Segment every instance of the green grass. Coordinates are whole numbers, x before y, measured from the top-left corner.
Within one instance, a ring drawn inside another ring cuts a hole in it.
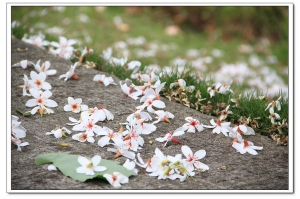
[[[218,94],[211,98],[206,89],[215,82],[212,80],[207,82],[202,80],[198,82],[197,77],[209,77],[210,73],[218,70],[223,63],[234,63],[248,60],[250,55],[241,53],[237,49],[240,44],[245,43],[243,39],[238,36],[230,41],[225,41],[217,34],[213,36],[203,32],[196,32],[191,30],[183,31],[176,36],[169,36],[164,33],[165,25],[170,22],[170,18],[165,17],[161,20],[156,20],[148,16],[165,16],[159,14],[163,11],[157,11],[154,14],[152,9],[145,9],[144,12],[134,15],[127,13],[124,7],[115,6],[107,7],[106,10],[100,13],[95,10],[95,7],[79,6],[75,7],[66,7],[63,12],[56,11],[51,7],[12,7],[12,21],[19,21],[22,25],[12,29],[13,36],[20,39],[26,34],[31,35],[35,35],[41,32],[46,36],[45,40],[52,41],[58,41],[58,35],[46,33],[46,29],[53,27],[60,27],[64,29],[62,35],[70,39],[76,39],[82,42],[82,45],[75,45],[76,48],[81,48],[85,46],[89,46],[94,50],[94,54],[86,57],[86,61],[94,62],[98,70],[107,72],[115,75],[123,80],[130,77],[132,71],[126,69],[120,66],[112,66],[99,56],[105,48],[112,46],[116,41],[126,41],[127,38],[135,38],[143,35],[147,42],[140,47],[128,45],[129,52],[134,52],[139,48],[146,50],[150,48],[150,43],[155,43],[160,47],[165,44],[169,48],[166,50],[159,50],[155,57],[137,57],[134,53],[129,55],[129,60],[139,60],[142,64],[142,69],[146,66],[152,64],[157,64],[161,66],[175,66],[170,63],[175,58],[185,58],[188,49],[205,49],[205,51],[201,51],[201,57],[210,56],[213,49],[220,49],[223,53],[222,57],[213,57],[213,62],[206,65],[206,71],[200,73],[191,69],[190,64],[186,64],[187,71],[178,75],[175,69],[170,75],[163,75],[160,80],[166,83],[165,88],[161,94],[174,101],[182,103],[189,107],[194,108],[206,114],[218,116],[218,112],[224,109],[226,105],[230,105],[230,110],[234,113],[228,115],[227,120],[236,123],[241,122],[241,117],[249,118],[253,121],[257,121],[258,126],[252,126],[256,132],[265,135],[269,135],[274,132],[278,134],[288,135],[288,128],[282,128],[280,132],[277,126],[271,124],[269,117],[269,112],[264,110],[269,102],[276,99],[280,94],[266,100],[261,100],[250,95],[243,94],[243,89],[250,87],[245,84],[232,84],[230,89],[234,90],[234,94]],[[268,65],[288,84],[288,76],[281,71],[288,65],[288,46],[285,40],[281,40],[263,47],[263,51],[254,51],[261,59],[265,60],[267,55],[276,55],[278,62],[274,64]],[[169,89],[170,84],[179,79],[184,79],[188,85],[195,85],[195,91],[191,93],[185,92],[174,95],[176,88]],[[123,22],[130,25],[130,30],[126,32],[119,31],[113,22],[115,16],[122,17]],[[282,109],[279,113],[282,119],[286,118],[288,122],[288,99],[282,99]],[[84,23],[79,20],[79,14],[86,14],[89,18],[89,22]],[[250,42],[254,49],[261,44],[258,38],[256,42]],[[239,94],[241,94],[238,107],[230,100],[239,98]],[[229,7],[223,11],[223,15],[229,12],[234,7]],[[91,37],[91,43],[85,40],[86,33]],[[266,91],[256,91],[261,95],[266,94]],[[40,14],[45,8],[48,12],[44,15]],[[75,57],[71,60],[74,62],[79,59]],[[118,54],[115,50],[113,55],[117,56]],[[137,80],[133,80],[133,83],[138,84]],[[41,24],[47,26],[41,28]],[[234,15],[233,18],[239,17]]]

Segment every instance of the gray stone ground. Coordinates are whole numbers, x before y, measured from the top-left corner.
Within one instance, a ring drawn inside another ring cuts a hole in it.
[[[63,111],[63,106],[67,104],[67,97],[82,98],[84,103],[90,107],[103,105],[114,114],[115,119],[106,123],[99,123],[100,127],[104,125],[113,128],[119,128],[119,123],[124,122],[126,118],[136,106],[140,105],[140,103],[124,96],[119,85],[110,85],[106,87],[102,84],[97,84],[92,81],[95,74],[102,74],[102,72],[82,67],[76,68],[76,72],[82,79],[78,81],[74,80],[63,81],[59,79],[59,75],[66,73],[69,69],[72,63],[61,58],[56,57],[41,49],[30,45],[16,39],[12,39],[12,64],[25,59],[35,62],[39,59],[43,62],[48,60],[51,64],[50,68],[58,70],[56,75],[47,77],[47,81],[52,85],[52,99],[58,103],[58,107],[53,108],[55,114],[41,116],[37,114],[30,117],[23,117],[14,111],[17,107],[22,110],[32,110],[24,105],[30,97],[22,97],[22,89],[16,87],[23,84],[23,74],[29,75],[33,67],[25,70],[20,67],[11,69],[11,112],[20,118],[19,120],[27,130],[27,136],[21,140],[29,142],[29,146],[23,147],[22,152],[18,152],[15,145],[11,145],[11,190],[100,190],[115,190],[112,186],[105,181],[98,179],[82,183],[65,176],[60,171],[47,171],[47,165],[36,166],[33,159],[40,154],[52,152],[62,152],[91,157],[97,154],[106,159],[112,158],[113,153],[107,152],[107,148],[102,148],[97,145],[98,136],[95,143],[80,143],[69,138],[57,139],[53,136],[44,135],[58,125],[67,127],[68,117],[78,118],[78,114]],[[187,133],[179,137],[181,141],[189,146],[193,152],[202,149],[206,150],[207,154],[201,161],[209,166],[211,170],[204,172],[196,171],[195,179],[199,184],[194,183],[191,179],[183,182],[176,180],[160,180],[150,176],[141,168],[137,166],[140,175],[130,177],[129,183],[122,186],[121,190],[150,190],[211,190],[250,190],[289,190],[289,181],[288,146],[278,146],[270,138],[259,135],[252,136],[248,138],[257,146],[261,146],[265,148],[255,156],[248,154],[242,155],[230,146],[231,139],[222,135],[212,134],[210,129],[206,129],[202,132],[193,134]],[[157,142],[155,138],[163,136],[170,130],[174,130],[185,123],[184,117],[191,116],[197,118],[204,124],[209,125],[211,117],[177,103],[171,102],[164,98],[163,100],[166,104],[165,110],[172,112],[176,117],[170,123],[158,123],[156,131],[149,135],[143,135],[145,142],[143,148],[140,152],[143,159],[145,160],[153,156],[155,148],[159,148],[165,155],[175,155],[181,152],[181,146],[171,143],[163,149],[163,143]],[[62,142],[70,143],[68,147],[57,146]],[[27,48],[27,52],[18,52],[16,48]],[[120,156],[117,161],[124,163],[126,159]],[[226,166],[227,170],[221,170],[220,166]],[[115,83],[119,83],[118,79],[114,77]],[[153,144],[148,144],[151,139]]]

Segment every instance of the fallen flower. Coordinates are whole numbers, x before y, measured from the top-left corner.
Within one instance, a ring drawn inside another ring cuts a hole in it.
[[[80,156],[78,157],[78,161],[81,166],[82,167],[78,167],[76,170],[77,173],[83,173],[87,175],[93,175],[96,173],[93,171],[100,172],[105,171],[107,168],[103,166],[98,166],[101,160],[101,156],[97,155],[96,155],[90,160],[87,159],[87,158]]]
[[[256,150],[262,150],[263,148],[264,147],[253,146],[255,145],[251,142],[244,139],[241,143],[234,142],[232,145],[232,147],[236,149],[236,150],[242,154],[245,154],[247,152],[253,155],[257,155],[258,153],[257,154]]]
[[[116,158],[122,155],[122,156],[126,157],[130,159],[135,159],[135,153],[131,151],[130,151],[125,147],[123,143],[119,145],[115,144],[113,144],[115,148],[108,148],[107,151],[113,152],[117,154],[113,157]]]
[[[117,85],[114,81],[112,77],[107,77],[103,74],[98,74],[94,76],[93,81],[97,82],[102,83],[106,86],[108,86],[110,84]]]
[[[84,142],[87,141],[91,143],[94,143],[95,141],[94,137],[93,139],[94,133],[92,132],[86,132],[84,133],[79,133],[72,136],[72,139],[76,140],[80,142]]]
[[[17,63],[12,65],[12,67],[22,67],[23,69],[27,69],[29,65],[30,66],[34,66],[35,64],[32,62],[27,60],[23,60]]]
[[[107,127],[103,127],[101,131],[97,132],[97,134],[98,136],[103,135],[103,136],[100,140],[99,138],[98,144],[100,147],[104,147],[106,145],[110,144],[109,141],[112,140],[113,140],[116,145],[120,145],[123,144],[122,134],[121,134],[117,132],[115,132],[111,129]]]
[[[38,75],[35,71],[31,71],[30,74],[31,80],[28,80],[28,82],[32,88],[37,88],[39,90],[41,89],[48,90],[52,88],[50,84],[47,82],[45,82],[47,76],[44,72],[40,72]]]
[[[163,138],[161,137],[155,139],[155,140],[161,142],[165,142],[166,140],[166,142],[163,147],[165,147],[169,140],[170,142],[171,140],[176,143],[180,143],[179,142],[176,138],[173,137],[176,136],[180,136],[184,134],[185,132],[184,133],[184,128],[180,127],[178,128],[173,132],[171,131],[164,136]]]
[[[62,128],[58,127],[54,129],[50,132],[47,132],[46,135],[51,135],[53,134],[56,138],[67,137],[65,133],[69,134],[73,133],[71,131],[64,127]]]
[[[278,100],[280,100],[282,96],[281,96],[276,100],[275,100],[268,104],[267,108],[264,110],[266,110],[271,107],[274,109],[275,105],[278,111],[282,109],[281,108],[280,101]]]
[[[151,113],[155,113],[155,110],[151,107],[153,106],[157,108],[165,108],[166,106],[164,102],[160,100],[155,100],[154,101],[155,97],[154,95],[149,95],[151,96],[148,96],[144,103],[144,104],[141,105],[136,107],[137,110],[142,110],[146,107],[147,107],[147,111]]]
[[[54,100],[48,99],[48,98],[52,96],[52,93],[48,90],[47,90],[43,92],[40,89],[40,91],[35,88],[31,88],[32,89],[29,89],[30,94],[36,99],[31,99],[27,101],[25,105],[28,107],[30,107],[37,106],[30,111],[32,115],[39,111],[40,115],[43,115],[45,113],[49,113],[47,114],[54,113],[53,110],[52,110],[46,107],[57,107],[58,105]]]
[[[40,60],[38,60],[38,61],[35,65],[35,69],[39,72],[44,72],[47,76],[51,75],[55,75],[57,71],[53,69],[49,70],[47,69],[49,69],[51,64],[50,63],[49,61],[44,62],[41,67],[40,64]]]
[[[17,144],[18,149],[17,147],[17,151],[21,151],[21,147],[29,145],[29,144],[30,143],[26,142],[21,143],[23,142],[17,137],[11,136],[12,144],[13,142],[16,146]]]
[[[64,111],[71,111],[75,113],[83,112],[84,111],[88,110],[88,106],[83,104],[80,103],[82,103],[82,99],[80,98],[75,99],[72,97],[68,97],[68,104],[64,106]]]
[[[188,159],[183,159],[189,163],[188,167],[189,166],[194,166],[198,169],[209,170],[209,167],[205,164],[204,164],[196,160],[199,160],[206,156],[206,151],[204,150],[199,150],[193,154],[192,150],[186,145],[185,145],[181,147],[182,152],[185,156]]]
[[[29,79],[28,79],[27,75],[24,74],[24,78],[23,79],[24,81],[24,85],[22,85],[23,91],[23,96],[32,96],[26,92],[31,88],[31,87],[29,83]]]
[[[128,158],[123,165],[123,166],[129,170],[134,172],[136,176],[137,174],[138,176],[138,171],[135,167],[136,163],[134,161],[130,161]]]
[[[271,123],[274,124],[275,123],[275,119],[278,119],[276,120],[280,119],[280,115],[276,113],[274,113],[274,110],[272,106],[269,110],[270,113],[269,118],[271,119]]]
[[[210,123],[214,126],[210,126],[204,125],[202,126],[208,128],[213,128],[213,131],[211,132],[215,133],[220,134],[221,131],[225,136],[228,136],[227,132],[230,132],[230,122],[225,122],[221,123],[219,119],[217,119],[217,123],[212,119],[211,118]]]
[[[80,78],[74,73],[76,66],[77,66],[79,62],[77,62],[73,65],[71,65],[71,67],[69,71],[65,74],[59,76],[59,79],[64,78],[65,78],[64,81],[66,81],[71,78],[78,80]]]
[[[131,98],[135,100],[139,99],[138,98],[138,96],[142,95],[142,91],[141,90],[134,92],[133,93],[134,85],[131,85],[129,88],[125,82],[122,86],[122,84],[120,80],[120,85],[123,92],[124,92],[126,96]]]
[[[170,123],[170,122],[169,118],[173,119],[174,117],[175,116],[171,113],[167,111],[159,110],[154,112],[157,116],[154,118],[158,119],[151,124],[155,124],[161,121],[165,122]]]
[[[118,172],[114,172],[111,174],[104,174],[103,177],[105,177],[109,183],[113,186],[117,188],[121,187],[121,184],[124,184],[129,182],[129,178]]]
[[[200,132],[204,130],[203,126],[200,122],[200,121],[191,117],[186,117],[185,120],[189,123],[186,123],[182,126],[185,132],[186,129],[188,131],[186,132],[195,133],[196,130],[196,128],[198,132]]]

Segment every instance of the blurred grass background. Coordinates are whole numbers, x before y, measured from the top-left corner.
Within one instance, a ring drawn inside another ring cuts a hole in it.
[[[262,66],[266,66],[272,69],[283,80],[284,84],[288,84],[288,7],[282,6],[138,6],[134,7],[114,6],[101,7],[89,6],[46,7],[34,6],[12,6],[12,21],[20,22],[20,26],[13,28],[12,32],[14,36],[20,39],[26,34],[34,35],[40,32],[46,35],[46,41],[58,41],[58,36],[64,36],[69,39],[78,39],[81,46],[90,46],[95,52],[99,52],[119,41],[127,41],[131,38],[143,37],[147,42],[141,45],[127,45],[129,52],[129,60],[140,60],[143,66],[154,64],[162,67],[179,64],[174,59],[187,60],[187,52],[192,49],[201,53],[197,56],[204,58],[211,57],[211,61],[205,64],[205,68],[198,71],[204,76],[214,74],[225,64],[234,64],[240,62],[247,62],[252,70],[257,70]],[[249,60],[254,57],[262,62],[257,66],[252,66]],[[155,56],[141,56],[141,51],[148,52],[155,49]],[[251,47],[251,52],[243,52],[239,50],[242,45]],[[114,22],[117,16],[125,26],[119,28]],[[245,82],[239,82],[242,88],[250,87]],[[272,62],[266,61],[271,57],[276,60]],[[167,32],[167,27],[171,27],[171,32]]]

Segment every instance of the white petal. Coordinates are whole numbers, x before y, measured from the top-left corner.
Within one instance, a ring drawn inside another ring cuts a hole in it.
[[[49,165],[48,168],[49,171],[54,171],[58,169],[53,165]]]
[[[101,159],[101,156],[97,155],[96,155],[91,159],[91,163],[92,162],[94,166],[96,166],[100,163]]]
[[[83,166],[76,168],[76,172],[79,173],[86,173],[86,166]]]
[[[201,159],[206,156],[206,151],[204,150],[197,150],[199,151],[195,152],[194,156],[197,156],[197,159]]]
[[[158,108],[165,108],[166,106],[164,102],[159,100],[155,100],[152,102],[153,106],[154,106]]]
[[[25,105],[28,107],[31,107],[39,105],[38,104],[36,100],[37,99],[31,99],[27,101]]]
[[[106,170],[107,168],[103,166],[94,166],[93,170],[94,168],[94,171],[101,172]]]
[[[79,164],[83,166],[85,166],[91,162],[86,158],[81,156],[79,156],[78,159]]]
[[[184,157],[189,158],[189,156],[193,156],[193,153],[191,149],[189,149],[191,148],[186,145],[184,145],[181,147],[182,153],[186,156]]]
[[[109,142],[110,138],[106,136],[102,137],[100,140],[99,138],[98,144],[100,147],[104,147],[105,145],[109,144]]]
[[[48,99],[47,98],[46,103],[45,105],[49,107],[57,107],[58,105],[54,100]]]

